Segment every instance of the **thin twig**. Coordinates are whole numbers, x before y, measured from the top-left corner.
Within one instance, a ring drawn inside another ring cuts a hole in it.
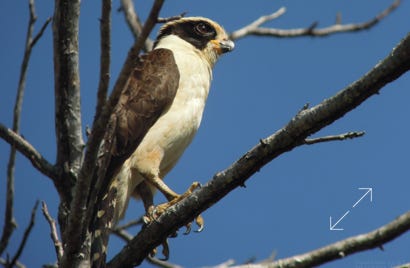
[[[121,6],[120,10],[124,12],[126,22],[134,37],[136,41],[137,40],[142,31],[143,26],[135,10],[134,5],[132,0],[121,0]],[[152,50],[153,45],[153,41],[149,38],[147,38],[144,45],[143,50],[146,52]]]
[[[143,224],[143,219],[141,216],[139,219],[135,219],[128,222],[122,225],[119,225],[115,227],[115,229],[122,230],[127,229],[134,226],[138,225]]]
[[[39,201],[37,200],[31,212],[31,216],[29,224],[26,229],[23,236],[22,240],[17,251],[9,265],[9,267],[13,267],[21,255],[23,251],[29,236],[35,223],[35,219],[36,213],[39,203]]]
[[[33,48],[44,32],[50,21],[50,18],[44,23],[39,32],[33,39],[34,26],[37,19],[34,0],[29,0],[29,19],[25,45],[25,49],[20,71],[20,75],[17,90],[16,98],[13,113],[13,122],[12,131],[19,134],[21,113],[27,72],[29,62]],[[16,152],[16,145],[10,143],[11,147],[7,169],[7,181],[5,218],[2,235],[0,242],[0,256],[7,246],[7,245],[12,233],[16,226],[16,222],[13,215],[14,185],[14,175]]]
[[[262,16],[257,19],[248,25],[231,33],[230,35],[230,39],[235,40],[239,39],[248,35],[253,31],[255,31],[255,29],[259,29],[260,28],[258,27],[267,22],[278,18],[283,15],[286,11],[286,7],[281,7],[276,11],[269,15]]]
[[[341,24],[340,21],[340,15],[338,15],[335,24],[324,28],[317,28],[317,21],[310,26],[305,28],[286,29],[268,28],[260,27],[261,24],[274,19],[278,16],[272,16],[272,19],[267,16],[263,16],[250,24],[238,30],[231,33],[230,36],[233,41],[249,35],[280,37],[298,37],[305,36],[320,37],[343,32],[352,32],[365,30],[374,26],[397,8],[401,2],[400,0],[395,0],[391,5],[373,18],[365,22],[361,23]]]
[[[158,18],[157,23],[166,23],[171,21],[178,20],[182,18],[186,15],[187,12],[183,12],[179,15],[163,18]]]
[[[168,261],[161,260],[157,258],[149,256],[147,256],[146,260],[153,265],[154,265],[161,268],[182,268],[182,266],[168,262]]]
[[[60,263],[60,261],[63,255],[63,247],[61,242],[58,237],[58,234],[55,220],[50,216],[46,203],[43,200],[42,205],[42,211],[45,218],[49,224],[50,228],[50,235],[54,245],[56,253],[57,258],[57,262]]]
[[[116,228],[111,231],[111,232],[116,235],[127,243],[131,241],[133,237],[130,233],[123,229],[118,229]]]
[[[18,134],[13,131],[0,123],[0,137],[8,143],[13,146],[22,154],[28,159],[29,159],[34,167],[43,174],[53,180],[57,185],[58,181],[58,172],[55,166],[50,163],[26,140]]]
[[[30,45],[32,49],[38,41],[42,36],[45,30],[49,24],[52,20],[52,17],[50,17],[48,18],[47,19],[42,26],[40,30],[37,34],[33,39]]]
[[[3,259],[4,258],[0,258],[0,264],[4,266],[4,267],[8,267],[9,263],[8,261]],[[18,261],[16,261],[15,266],[15,267],[20,268],[26,268],[26,266],[20,262]]]
[[[343,134],[326,136],[317,138],[305,139],[305,144],[310,145],[316,144],[317,143],[333,141],[338,141],[336,140],[342,141],[347,139],[351,139],[359,137],[361,137],[366,133],[363,131],[359,131],[361,132],[348,132]]]
[[[392,267],[394,268],[410,268],[410,263],[406,263],[408,264],[403,264]]]

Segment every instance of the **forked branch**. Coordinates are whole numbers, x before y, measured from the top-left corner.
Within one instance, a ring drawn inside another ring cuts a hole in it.
[[[337,15],[336,24],[321,28],[317,28],[317,22],[312,23],[310,26],[302,28],[288,29],[284,29],[261,27],[262,24],[275,19],[284,14],[286,10],[282,7],[277,11],[270,15],[262,16],[248,25],[231,33],[230,35],[231,39],[236,40],[250,35],[261,36],[269,36],[281,38],[299,37],[304,36],[320,37],[343,32],[352,32],[365,30],[374,26],[397,8],[401,2],[400,0],[395,0],[391,5],[373,18],[365,22],[359,23],[342,24],[340,15]]]

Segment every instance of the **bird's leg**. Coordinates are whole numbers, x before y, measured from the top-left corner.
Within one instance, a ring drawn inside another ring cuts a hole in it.
[[[143,181],[136,187],[135,191],[140,197],[144,205],[145,210],[146,214],[143,218],[144,223],[147,224],[152,221],[151,220],[150,215],[153,215],[154,208],[153,199],[153,195],[152,191],[149,186],[145,181]],[[163,260],[168,260],[169,256],[169,247],[167,239],[162,243],[163,251],[162,251],[164,258]],[[150,256],[154,257],[156,254],[157,250],[156,248],[151,251]]]
[[[154,210],[153,195],[152,191],[149,186],[144,180],[143,182],[142,182],[136,187],[135,192],[138,194],[142,201],[145,209],[146,214],[143,218],[144,223],[147,224],[152,220],[148,217],[148,215],[152,215]]]
[[[152,216],[158,217],[167,209],[171,206],[177,203],[190,195],[193,191],[201,186],[199,182],[193,182],[186,192],[180,195],[176,193],[171,189],[157,176],[153,176],[148,179],[147,180],[160,191],[164,194],[168,201],[168,202],[156,206],[153,212]],[[204,221],[201,215],[200,215],[195,218],[195,221],[199,228],[197,231],[198,232],[202,231],[204,227]],[[187,230],[186,230],[185,234],[189,233],[191,229],[191,225],[190,223],[186,225]]]

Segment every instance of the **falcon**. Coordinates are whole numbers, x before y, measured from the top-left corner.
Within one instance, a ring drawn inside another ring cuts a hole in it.
[[[200,125],[212,78],[212,69],[221,55],[234,49],[234,44],[220,25],[209,19],[201,17],[186,17],[168,22],[160,28],[153,50],[139,59],[120,97],[119,102],[112,115],[110,124],[113,130],[112,145],[110,151],[110,159],[106,174],[111,178],[108,189],[103,199],[108,199],[109,193],[114,193],[115,197],[110,202],[110,208],[100,209],[96,217],[102,217],[110,212],[112,219],[106,227],[110,227],[123,217],[131,197],[143,200],[146,213],[146,221],[152,220],[173,204],[179,201],[191,193],[199,184],[194,182],[185,194],[179,195],[168,187],[163,181],[168,172],[173,168],[193,139]],[[160,191],[169,202],[155,207],[153,203],[153,196],[156,190]],[[195,220],[202,230],[203,224],[200,216]],[[91,256],[95,259],[100,256]]]

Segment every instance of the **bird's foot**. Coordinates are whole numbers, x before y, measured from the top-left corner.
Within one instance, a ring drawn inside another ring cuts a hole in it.
[[[197,189],[201,187],[200,182],[194,182],[188,189],[187,191],[180,195],[175,196],[168,202],[160,204],[156,206],[152,206],[147,209],[146,214],[143,218],[144,223],[147,225],[151,222],[156,220],[170,207],[187,197],[191,194]],[[198,215],[194,220],[198,227],[198,229],[194,232],[201,232],[204,228],[204,220],[202,216]],[[169,256],[169,247],[166,239],[162,244],[163,249],[162,253],[165,258],[161,260],[167,260]],[[192,223],[188,223],[185,227],[186,228],[184,235],[190,234],[191,230]],[[157,249],[155,249],[150,253],[151,257],[155,256]],[[169,237],[174,237],[178,234],[174,233]]]
[[[180,195],[177,195],[172,198],[170,198],[169,202],[164,203],[157,205],[158,206],[148,208],[146,216],[144,218],[144,222],[147,224],[154,220],[158,218],[170,207],[184,199],[190,195],[197,189],[201,187],[201,184],[198,182],[193,182],[191,186],[189,187],[187,191]],[[204,221],[201,215],[199,215],[194,220],[198,227],[198,231],[197,229],[196,232],[200,232],[203,230],[204,226]],[[183,234],[189,234],[191,230],[191,223],[186,224],[186,230]]]

